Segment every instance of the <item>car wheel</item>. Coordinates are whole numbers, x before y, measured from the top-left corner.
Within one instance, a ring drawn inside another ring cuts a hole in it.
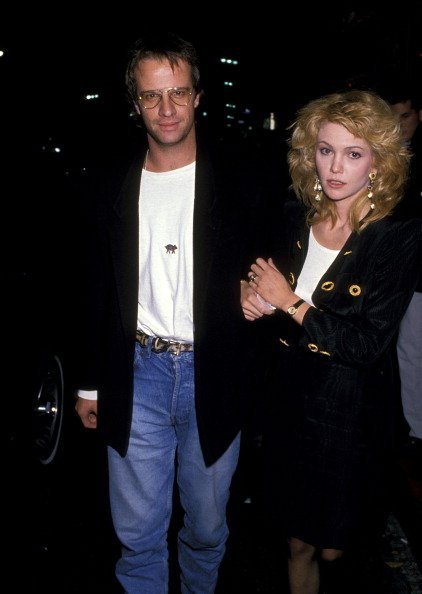
[[[43,366],[39,381],[38,388],[35,393],[33,408],[33,430],[32,434],[33,446],[33,450],[36,458],[41,464],[46,465],[51,464],[57,456],[59,450],[63,426],[64,406],[64,385],[62,364],[58,355],[47,355]]]

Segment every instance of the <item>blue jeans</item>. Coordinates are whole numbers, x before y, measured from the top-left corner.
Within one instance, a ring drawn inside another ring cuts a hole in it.
[[[176,468],[180,499],[184,512],[184,522],[178,536],[178,555],[181,572],[181,590],[183,594],[210,594],[214,592],[218,576],[218,569],[224,555],[228,531],[226,520],[226,510],[232,476],[236,468],[239,454],[240,433],[221,458],[211,466],[205,466],[199,441],[194,400],[194,352],[186,352],[179,355],[168,353],[153,354],[150,343],[146,348],[136,344],[134,371],[134,392],[133,415],[128,453],[122,458],[112,447],[108,449],[111,512],[115,529],[122,546],[122,555],[116,566],[116,576],[128,594],[164,594],[168,592],[168,557],[167,536],[172,510],[173,485]],[[177,451],[177,466],[174,460]]]

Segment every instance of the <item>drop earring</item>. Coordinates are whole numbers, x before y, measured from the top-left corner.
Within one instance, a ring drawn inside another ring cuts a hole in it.
[[[317,202],[321,201],[321,196],[320,192],[322,191],[322,187],[318,176],[317,175],[313,189],[316,192],[315,199]]]
[[[368,192],[367,196],[370,201],[370,207],[373,211],[375,209],[375,205],[373,201],[372,202],[373,194],[373,183],[376,177],[376,173],[375,172],[371,172],[370,174],[369,172],[369,181],[370,179],[368,186],[367,185]]]

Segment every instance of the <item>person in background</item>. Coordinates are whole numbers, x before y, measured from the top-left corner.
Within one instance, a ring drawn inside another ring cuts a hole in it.
[[[249,282],[242,282],[241,300],[245,318],[255,322],[263,317],[262,299],[269,304],[265,313],[272,316],[274,336],[274,353],[263,438],[269,461],[271,500],[284,520],[289,546],[289,581],[292,594],[317,594],[320,586],[320,560],[335,561],[352,544],[357,533],[370,530],[365,522],[381,484],[385,458],[389,448],[392,407],[391,382],[391,353],[395,346],[394,337],[414,291],[421,252],[422,223],[414,219],[403,222],[390,216],[402,196],[408,168],[409,155],[401,140],[400,127],[387,102],[371,92],[350,91],[328,95],[312,101],[300,110],[292,127],[288,160],[293,187],[299,199],[296,204],[286,203],[286,215],[280,222],[280,251],[271,258],[259,258],[250,264]]]
[[[129,100],[146,134],[134,158],[115,174],[113,163],[88,186],[87,196],[99,197],[88,226],[94,255],[81,290],[87,302],[80,307],[87,325],[80,329],[75,377],[78,388],[77,411],[85,427],[97,429],[108,445],[109,485],[113,524],[122,546],[115,573],[127,594],[159,594],[167,592],[169,575],[167,537],[173,506],[173,486],[176,478],[184,518],[178,537],[178,558],[181,574],[181,592],[203,594],[214,592],[229,533],[226,516],[230,485],[238,460],[241,428],[247,407],[250,378],[243,371],[252,367],[247,328],[238,299],[239,279],[252,254],[253,234],[257,234],[265,184],[258,181],[259,162],[249,166],[241,149],[230,154],[228,147],[213,147],[198,133],[194,115],[201,99],[198,56],[192,44],[173,33],[145,36],[136,43],[127,66],[126,81]]]
[[[420,266],[419,279],[413,296],[400,325],[397,342],[397,351],[400,380],[401,399],[404,416],[408,425],[408,436],[404,444],[404,449],[414,462],[413,466],[412,475],[421,479],[422,475],[422,397],[421,393],[422,379],[422,260]],[[399,210],[400,215],[404,218],[416,217],[422,220],[422,98],[420,92],[403,83],[398,86],[386,96],[393,112],[399,116],[402,129],[403,141],[412,153],[409,181],[406,190],[405,196],[400,205]]]

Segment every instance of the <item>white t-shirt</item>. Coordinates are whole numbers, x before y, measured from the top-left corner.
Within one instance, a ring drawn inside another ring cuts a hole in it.
[[[195,162],[172,171],[157,173],[144,170],[141,177],[139,208],[139,282],[138,305],[138,328],[150,335],[183,342],[193,342],[193,223],[195,176]]]
[[[318,243],[315,238],[311,227],[310,229],[308,250],[302,270],[299,276],[295,293],[301,298],[311,305],[315,305],[312,301],[312,295],[320,280],[332,263],[338,254],[340,250],[335,250],[327,248]]]

